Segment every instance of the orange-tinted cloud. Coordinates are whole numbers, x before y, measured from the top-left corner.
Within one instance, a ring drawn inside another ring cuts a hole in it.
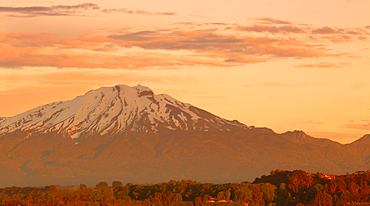
[[[0,12],[15,14],[12,16],[21,17],[25,17],[46,16],[73,16],[81,14],[83,11],[90,10],[100,10],[100,8],[97,4],[89,3],[82,3],[84,4],[70,5],[57,5],[48,7],[46,6],[41,6],[19,7],[0,7]]]
[[[175,12],[153,12],[142,10],[131,10],[124,8],[121,8],[117,9],[102,9],[101,12],[106,13],[120,13],[131,14],[148,15],[156,15],[173,16],[178,14]]]
[[[16,7],[0,7],[0,12],[9,14],[7,16],[20,17],[26,17],[49,16],[83,16],[90,15],[90,11],[101,13],[123,13],[128,14],[151,15],[163,15],[172,16],[177,14],[174,12],[153,12],[141,10],[130,10],[125,8],[111,9],[102,9],[99,5],[92,3],[82,3],[84,4],[70,5],[65,5],[43,6]]]
[[[0,33],[0,67],[9,68],[21,68],[25,66],[76,67],[83,68],[116,68],[137,69],[160,68],[176,68],[184,66],[197,66],[202,65],[228,67],[245,64],[264,62],[276,59],[289,58],[312,58],[351,55],[344,52],[333,52],[327,44],[336,43],[367,40],[369,34],[362,28],[340,28],[324,27],[318,28],[270,18],[259,18],[256,24],[247,26],[233,25],[220,22],[202,23],[184,22],[176,24],[182,27],[192,27],[186,29],[185,28],[148,30],[131,32],[127,30],[115,30],[113,35],[99,35],[91,33],[84,34],[76,38],[57,37],[51,34],[12,33],[4,34]],[[338,68],[346,65],[344,64],[321,63],[313,65],[298,65],[295,67],[332,68]],[[128,52],[140,48],[140,52],[136,53]],[[61,7],[65,9],[73,9],[74,7]]]
[[[253,26],[237,27],[237,30],[251,32],[260,32],[279,33],[284,33],[282,32],[289,33],[304,33],[304,30],[298,27],[290,25],[278,26],[259,25],[253,25]]]
[[[318,63],[316,64],[305,64],[295,65],[295,67],[302,68],[340,68],[351,64],[347,63]]]
[[[210,54],[219,56],[219,58],[225,58],[223,62],[235,62],[239,59],[250,59],[246,57],[252,57],[257,58],[258,61],[264,61],[268,58],[284,57],[291,57],[298,58],[324,56],[326,52],[325,50],[313,45],[293,40],[286,40],[282,41],[274,38],[262,37],[240,37],[232,35],[225,35],[214,32],[196,30],[198,31],[176,31],[168,33],[149,32],[149,31],[125,34],[123,35],[112,35],[107,37],[127,43],[131,41],[131,45],[147,49],[180,50],[189,50],[206,55]],[[240,63],[249,63],[244,61],[240,61]]]
[[[292,22],[288,21],[281,20],[272,18],[263,17],[261,18],[256,18],[256,21],[257,19],[260,23],[267,24],[293,24]]]
[[[323,26],[325,27],[317,28],[313,28],[311,32],[311,34],[316,35],[312,38],[321,39],[325,39],[335,43],[349,42],[358,41],[358,40],[362,41],[367,40],[369,34],[366,32],[366,28],[334,28],[327,26]]]
[[[366,27],[362,28],[335,28],[327,26],[319,27],[319,28],[308,25],[302,24],[295,24],[291,22],[270,18],[257,18],[255,23],[253,25],[241,26],[240,25],[234,26],[230,26],[224,29],[239,31],[242,31],[248,33],[262,33],[265,35],[275,35],[284,34],[297,35],[293,37],[295,38],[306,39],[307,42],[313,42],[328,41],[336,43],[348,42],[359,41],[363,41],[368,39],[369,34],[366,30]]]
[[[337,33],[335,32],[337,31],[332,28],[328,26],[323,26],[325,27],[318,28],[313,30],[312,33],[315,34],[330,34]]]
[[[370,123],[367,123],[363,124],[351,124],[343,125],[343,127],[351,129],[360,130],[364,130],[369,131],[370,129]]]
[[[241,85],[244,87],[253,87],[257,86],[268,87],[301,87],[306,85],[304,84],[295,84],[279,82],[264,82],[262,83],[251,84],[245,85]]]
[[[294,40],[286,40],[282,41],[274,38],[262,37],[247,37],[221,34],[214,31],[204,30],[206,31],[198,30],[194,31],[145,31],[135,32],[118,35],[103,36],[90,33],[82,35],[76,39],[70,38],[57,37],[50,34],[11,33],[1,35],[2,41],[0,44],[0,66],[10,68],[19,68],[23,66],[37,66],[95,68],[118,68],[135,69],[155,67],[168,67],[205,65],[214,66],[232,66],[236,64],[254,63],[266,61],[273,58],[285,58],[289,57],[298,58],[316,57],[328,55],[325,50],[317,46]],[[115,52],[121,48],[131,48],[134,47],[141,47],[149,52],[142,52],[140,55],[132,54],[120,54]],[[160,54],[154,54],[149,51],[161,51],[159,50],[189,51],[193,52],[197,55],[174,55],[166,53]],[[209,58],[205,61],[204,57]]]

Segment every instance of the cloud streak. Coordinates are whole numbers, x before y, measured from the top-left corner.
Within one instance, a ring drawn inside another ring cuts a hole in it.
[[[198,25],[191,23],[183,23],[175,24],[185,27],[190,25],[193,29],[169,29],[145,30],[132,32],[128,31],[115,30],[112,35],[99,35],[91,33],[87,33],[75,38],[58,37],[51,34],[16,33],[12,32],[7,34],[0,33],[0,67],[18,69],[26,66],[37,67],[61,67],[125,69],[177,68],[187,66],[204,66],[229,67],[289,58],[299,59],[329,57],[341,57],[352,54],[335,52],[327,45],[343,42],[343,36],[349,36],[344,41],[366,41],[368,36],[363,28],[338,28],[324,27],[318,28],[296,25],[290,22],[268,18],[261,18],[253,25],[245,26],[225,24],[221,22],[205,23],[200,24],[202,29],[197,29]],[[325,63],[296,65],[297,68],[339,68],[349,65],[346,63]],[[100,9],[93,5],[60,6],[60,9]],[[141,51],[137,52],[138,47]]]
[[[9,16],[16,17],[26,17],[49,16],[88,16],[92,14],[88,12],[95,12],[100,14],[117,13],[133,14],[144,15],[149,15],[151,16],[156,15],[173,16],[177,14],[174,12],[154,12],[142,10],[130,10],[125,8],[111,9],[102,9],[99,5],[92,3],[82,3],[84,4],[70,5],[65,5],[43,6],[17,7],[0,7],[0,13],[5,13]]]
[[[349,63],[318,63],[316,64],[305,64],[295,65],[295,67],[300,68],[342,68],[342,67],[350,65]]]
[[[237,30],[241,31],[252,32],[256,32],[263,33],[261,32],[276,33],[304,33],[304,30],[298,27],[290,25],[278,26],[260,25],[253,25],[253,26],[237,27]]]
[[[302,84],[295,84],[279,82],[264,82],[262,83],[250,84],[246,85],[242,85],[242,87],[254,87],[258,86],[265,87],[302,87],[306,85]]]

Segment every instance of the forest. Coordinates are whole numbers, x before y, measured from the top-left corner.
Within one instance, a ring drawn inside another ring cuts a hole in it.
[[[105,182],[98,182],[95,187],[89,187],[83,184],[67,189],[64,187],[53,185],[42,187],[14,187],[0,188],[0,205],[10,206],[17,205],[85,205],[93,206],[98,205],[149,206],[153,205],[166,206],[212,206],[216,205],[229,206],[244,206],[265,205],[269,206],[274,205],[278,206],[283,205],[310,205],[314,206],[325,205],[370,205],[370,171],[357,172],[352,174],[340,175],[328,175],[321,173],[310,173],[300,170],[291,171],[275,170],[268,175],[264,175],[251,182],[217,184],[213,183],[202,183],[191,180],[183,180],[179,181],[171,180],[168,182],[156,184],[134,184],[130,183],[124,184],[119,181],[113,181],[110,186]]]

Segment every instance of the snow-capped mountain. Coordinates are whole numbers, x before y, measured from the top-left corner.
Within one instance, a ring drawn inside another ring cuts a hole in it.
[[[90,91],[84,95],[68,101],[56,102],[38,107],[24,113],[8,118],[0,118],[0,134],[15,132],[19,131],[28,133],[27,138],[36,132],[41,132],[45,133],[52,132],[62,133],[74,139],[78,138],[82,134],[87,135],[98,134],[102,135],[109,134],[114,134],[122,132],[155,133],[167,130],[191,130],[214,131],[237,132],[249,130],[249,127],[236,121],[230,121],[219,117],[186,103],[182,103],[168,95],[164,94],[155,95],[150,88],[139,85],[134,87],[130,87],[125,85],[119,85],[112,87],[105,87]]]
[[[119,85],[112,87],[106,87],[91,91],[72,100],[44,105],[13,117],[0,117],[0,187],[19,185],[19,186],[60,184],[65,185],[77,185],[81,183],[93,185],[101,181],[115,181],[150,183],[183,179],[190,179],[206,182],[238,182],[248,180],[277,169],[301,169],[311,172],[320,172],[336,174],[366,170],[370,167],[370,155],[368,135],[351,144],[345,145],[328,140],[311,137],[302,131],[296,131],[277,134],[270,129],[249,127],[235,120],[229,121],[186,103],[181,102],[165,94],[156,95],[148,88],[140,85],[133,87]]]

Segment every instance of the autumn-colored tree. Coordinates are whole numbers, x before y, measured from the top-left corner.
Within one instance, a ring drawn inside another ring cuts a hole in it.
[[[109,187],[107,183],[105,182],[100,182],[98,183],[97,183],[96,187],[98,188]]]
[[[5,203],[9,201],[10,197],[8,195],[1,193],[0,194],[0,205],[4,205]]]
[[[79,189],[82,190],[86,190],[87,188],[88,187],[84,184],[80,184],[80,185]]]
[[[298,193],[298,191],[300,188],[304,188],[311,187],[315,182],[315,181],[312,174],[311,176],[311,174],[301,170],[296,170],[291,174],[289,176],[289,183],[288,188],[292,190],[294,193]]]
[[[348,190],[344,190],[340,196],[338,202],[337,200],[337,205],[345,205],[345,204],[350,202],[351,201],[351,197],[349,192]]]
[[[225,195],[225,200],[227,201],[231,200],[230,199],[231,194],[229,190],[226,190]]]
[[[172,200],[173,196],[173,193],[171,191],[167,191],[163,196],[163,200],[161,201],[165,204],[163,205],[169,205],[167,206],[171,205]]]
[[[281,183],[278,192],[277,190],[276,201],[276,205],[279,206],[283,206],[288,205],[291,199],[291,194],[286,189],[286,185],[285,183]]]
[[[222,191],[217,194],[217,199],[218,201],[227,199],[225,197],[225,192]]]
[[[194,204],[195,206],[199,206],[202,205],[202,198],[200,197],[196,197],[194,200]]]
[[[181,202],[182,200],[182,195],[180,193],[176,193],[173,198],[173,202]]]
[[[114,188],[121,187],[123,186],[122,182],[118,181],[113,181],[112,184],[113,189]]]
[[[331,195],[321,191],[318,191],[318,192],[313,203],[314,206],[329,206],[333,205],[333,199]]]

